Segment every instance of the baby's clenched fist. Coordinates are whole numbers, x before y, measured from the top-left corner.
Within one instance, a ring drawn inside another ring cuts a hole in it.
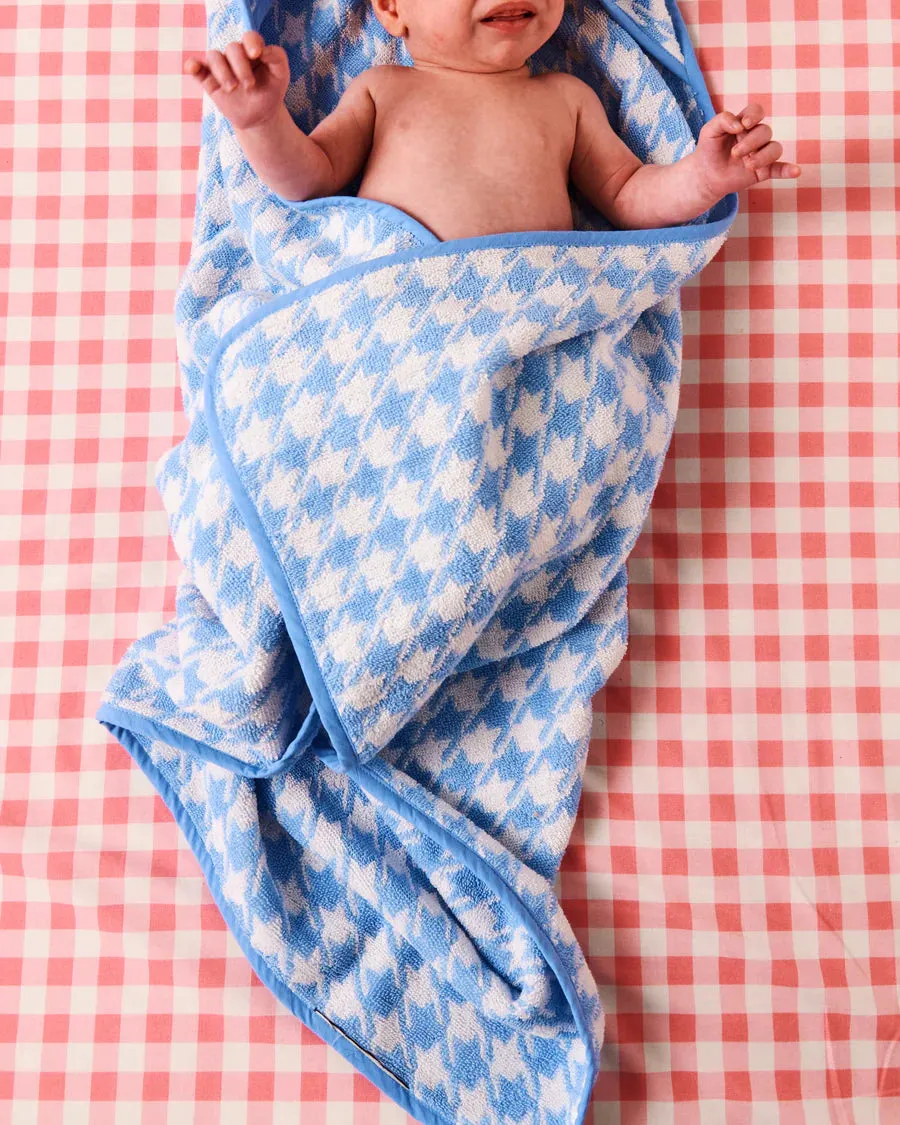
[[[228,119],[236,130],[244,130],[264,123],[275,115],[284,100],[290,77],[287,55],[280,45],[266,45],[258,31],[247,31],[240,40],[229,43],[224,52],[208,50],[204,59],[191,55],[184,63],[184,72],[194,77],[209,95],[217,109]]]

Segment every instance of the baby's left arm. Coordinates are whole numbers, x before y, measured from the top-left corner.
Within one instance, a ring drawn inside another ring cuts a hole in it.
[[[772,128],[761,123],[765,111],[754,102],[736,116],[726,111],[716,115],[701,128],[695,150],[672,165],[643,164],[611,128],[599,97],[586,83],[570,78],[566,90],[574,99],[577,118],[575,143],[570,168],[571,178],[581,192],[615,225],[624,229],[652,228],[679,224],[701,215],[727,194],[773,178],[797,178],[801,168],[778,160],[783,150],[781,144],[772,140]]]

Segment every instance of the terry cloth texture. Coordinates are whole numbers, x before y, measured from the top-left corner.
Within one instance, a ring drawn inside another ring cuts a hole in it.
[[[107,688],[97,715],[151,778],[189,839],[227,922],[262,980],[303,1020],[422,1122],[581,1122],[599,1066],[604,1023],[596,985],[551,886],[576,816],[592,717],[591,699],[623,657],[627,640],[626,559],[640,532],[671,436],[678,397],[681,339],[679,287],[716,254],[737,211],[734,195],[683,227],[616,232],[582,199],[575,199],[576,231],[505,234],[443,242],[402,210],[347,194],[293,205],[267,190],[244,158],[228,122],[204,99],[200,172],[191,258],[176,297],[177,342],[188,434],[157,466],[156,481],[183,566],[173,621],[130,645]],[[594,86],[620,134],[644,162],[669,163],[687,154],[713,111],[677,9],[661,0],[569,4],[562,26],[532,61],[533,70],[566,69]],[[360,0],[322,4],[295,1],[246,11],[233,2],[208,7],[208,44],[221,48],[252,25],[288,51],[292,76],[287,105],[306,132],[334,108],[346,83],[371,64],[411,61]]]

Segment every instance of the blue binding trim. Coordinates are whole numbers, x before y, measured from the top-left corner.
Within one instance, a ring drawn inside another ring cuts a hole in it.
[[[685,61],[686,79],[707,121],[714,117],[716,112],[710,98],[703,74],[700,69],[688,30],[676,0],[665,0]],[[737,202],[737,193],[732,193]]]
[[[305,211],[326,206],[355,206],[387,218],[420,237],[431,250],[417,248],[371,259],[361,266],[347,267],[355,272],[419,258],[467,252],[480,249],[511,248],[524,245],[555,244],[564,247],[575,245],[601,248],[623,244],[636,245],[700,241],[716,237],[730,227],[738,211],[738,195],[730,192],[712,210],[718,211],[726,200],[728,205],[722,218],[702,224],[694,223],[676,226],[630,230],[595,231],[573,230],[569,231],[547,230],[502,233],[447,240],[441,240],[404,210],[394,205],[356,196],[325,196],[306,201],[290,201],[270,190],[271,195],[295,210]],[[348,271],[335,271],[334,277],[342,276]],[[270,310],[275,306],[269,302],[265,307]]]

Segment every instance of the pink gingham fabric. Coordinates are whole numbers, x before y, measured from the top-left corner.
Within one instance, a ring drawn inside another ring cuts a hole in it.
[[[630,563],[631,641],[627,657],[595,702],[595,730],[580,816],[558,881],[563,903],[600,986],[609,1034],[588,1125],[896,1125],[900,1120],[900,527],[898,523],[898,5],[889,0],[683,0],[682,7],[717,109],[759,101],[802,178],[749,191],[723,251],[684,292],[685,342],[680,417],[650,517]],[[0,204],[3,331],[0,439],[0,754],[0,1122],[366,1125],[407,1122],[407,1115],[285,1011],[254,975],[215,907],[192,852],[148,780],[93,718],[101,690],[129,642],[172,617],[179,564],[152,476],[157,459],[183,437],[173,326],[174,291],[188,258],[196,188],[201,100],[181,61],[206,47],[202,4],[34,4],[0,6]]]

